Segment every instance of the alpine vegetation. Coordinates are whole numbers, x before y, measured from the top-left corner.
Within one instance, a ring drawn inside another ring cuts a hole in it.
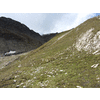
[[[0,58],[0,87],[3,88],[99,88],[100,86],[100,19],[99,17],[96,17],[89,19],[78,26],[77,27],[70,30],[64,31],[60,33],[55,35],[53,38],[46,42],[45,43],[34,50],[16,55],[7,56],[3,57]],[[15,50],[11,50],[9,51],[11,54],[11,51],[17,51]]]

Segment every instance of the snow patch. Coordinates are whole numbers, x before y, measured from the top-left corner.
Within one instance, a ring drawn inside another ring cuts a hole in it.
[[[8,51],[10,52],[6,52],[5,55],[9,55],[14,54],[17,52],[15,51]]]

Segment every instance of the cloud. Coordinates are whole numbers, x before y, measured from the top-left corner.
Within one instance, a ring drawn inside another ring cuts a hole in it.
[[[40,20],[38,22],[37,20],[37,25],[35,25],[39,27],[36,27],[34,26],[37,31],[39,31],[39,33],[43,33],[43,34],[52,32],[52,31],[55,27],[56,23],[60,20],[61,20],[64,14],[51,13],[47,13],[39,15],[42,17],[40,18],[36,17]],[[53,32],[55,32],[54,30]]]
[[[56,23],[54,29],[53,28],[52,33],[54,31],[58,31],[59,32],[73,28],[74,28],[80,24],[88,19],[93,17],[97,15],[94,13],[67,13],[69,14],[64,14],[64,15],[60,21]]]
[[[0,17],[1,16],[9,17],[22,23],[29,27],[31,29],[41,34],[45,34],[50,33],[60,32],[73,28],[77,26],[86,20],[92,17],[93,17],[97,15],[94,13],[0,13]]]
[[[30,27],[31,25],[33,26],[32,30],[33,29],[41,34],[45,34],[50,33],[60,32],[73,28],[77,26],[88,19],[97,15],[94,13],[42,13],[38,14],[34,14],[33,18],[32,16],[33,20],[34,21],[31,21]],[[33,23],[33,25],[31,24]]]

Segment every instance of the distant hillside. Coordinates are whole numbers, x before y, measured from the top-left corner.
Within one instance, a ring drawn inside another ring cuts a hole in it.
[[[51,39],[59,33],[49,33],[51,34],[46,34],[42,35],[43,38],[45,42],[49,41]]]
[[[0,87],[9,88],[15,88],[13,87],[20,88],[70,88],[100,88],[100,17],[98,17],[100,16],[89,19],[75,28],[71,30],[65,31],[58,34],[53,38],[46,43],[36,49],[21,55],[14,56],[2,58],[1,61],[0,68],[1,66],[0,73]],[[9,61],[11,63],[3,63]]]
[[[16,51],[16,53],[19,53],[29,51],[35,49],[45,43],[45,41],[39,33],[37,33],[32,30],[31,30],[25,25],[19,22],[9,18],[1,17],[0,18],[0,55],[4,55],[4,53],[11,51]]]

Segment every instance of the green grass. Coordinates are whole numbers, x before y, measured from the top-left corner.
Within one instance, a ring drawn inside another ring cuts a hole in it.
[[[92,65],[95,64],[100,64],[100,57],[99,55],[87,54],[87,52],[83,51],[77,51],[77,49],[72,45],[76,43],[77,39],[80,35],[88,30],[93,26],[95,28],[94,33],[94,34],[99,30],[100,22],[97,18],[93,18],[95,19],[90,19],[74,29],[57,34],[55,37],[40,47],[35,50],[28,53],[24,55],[21,55],[18,59],[14,61],[5,68],[1,69],[0,72],[0,87],[9,88],[7,87],[13,88],[17,87],[21,88],[24,86],[30,88],[57,88],[55,87],[62,88],[76,88],[76,86],[80,86],[84,88],[96,88],[100,87],[100,78],[99,80],[100,74],[100,65],[96,68],[91,68]],[[70,31],[70,33],[69,33],[61,39],[57,41],[57,39],[61,36],[65,34]],[[55,44],[52,43],[56,42],[55,43]],[[16,80],[16,82],[13,81]],[[96,25],[97,23],[97,27]],[[78,27],[78,31],[77,29]]]

